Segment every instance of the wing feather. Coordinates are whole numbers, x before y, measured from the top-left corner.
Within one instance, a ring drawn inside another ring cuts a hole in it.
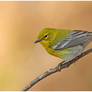
[[[91,36],[87,34],[89,33],[87,31],[75,30],[74,31],[69,33],[65,38],[64,40],[58,43],[54,46],[53,47],[54,50],[62,50],[63,49],[72,47],[83,44],[86,42],[88,42],[91,38],[92,40],[92,34]]]

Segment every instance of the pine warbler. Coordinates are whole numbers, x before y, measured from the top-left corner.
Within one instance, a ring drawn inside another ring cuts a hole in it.
[[[38,39],[34,42],[36,43],[40,42],[44,47],[47,51],[49,53],[57,57],[64,59],[64,61],[69,61],[71,60],[80,54],[81,54],[84,49],[88,44],[91,40],[92,42],[92,32],[90,32],[79,30],[74,30],[58,29],[50,28],[46,28],[40,31],[42,32],[39,32]]]

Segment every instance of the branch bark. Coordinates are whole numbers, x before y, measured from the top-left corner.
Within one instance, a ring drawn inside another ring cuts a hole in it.
[[[25,87],[22,91],[26,91],[30,89],[31,88],[41,80],[50,75],[56,73],[54,72],[59,72],[63,69],[67,68],[68,67],[75,62],[81,58],[92,52],[92,48],[90,49],[89,49],[81,54],[70,61],[62,64],[62,62],[58,64],[55,68],[50,69],[39,76],[32,81],[26,86]]]

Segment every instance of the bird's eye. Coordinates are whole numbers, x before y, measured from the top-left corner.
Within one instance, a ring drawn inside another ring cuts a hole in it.
[[[48,39],[48,35],[45,35],[44,38],[45,40]]]
[[[43,37],[46,38],[48,36],[46,35]]]

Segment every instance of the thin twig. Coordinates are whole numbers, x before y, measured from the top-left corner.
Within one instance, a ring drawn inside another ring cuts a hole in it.
[[[92,48],[90,49],[89,49],[81,54],[70,61],[63,64],[62,63],[62,62],[58,64],[59,65],[54,68],[50,69],[39,76],[29,83],[22,91],[27,91],[28,90],[41,80],[50,75],[56,72],[58,72],[62,70],[63,69],[68,67],[79,59],[83,57],[91,52],[92,52]]]

